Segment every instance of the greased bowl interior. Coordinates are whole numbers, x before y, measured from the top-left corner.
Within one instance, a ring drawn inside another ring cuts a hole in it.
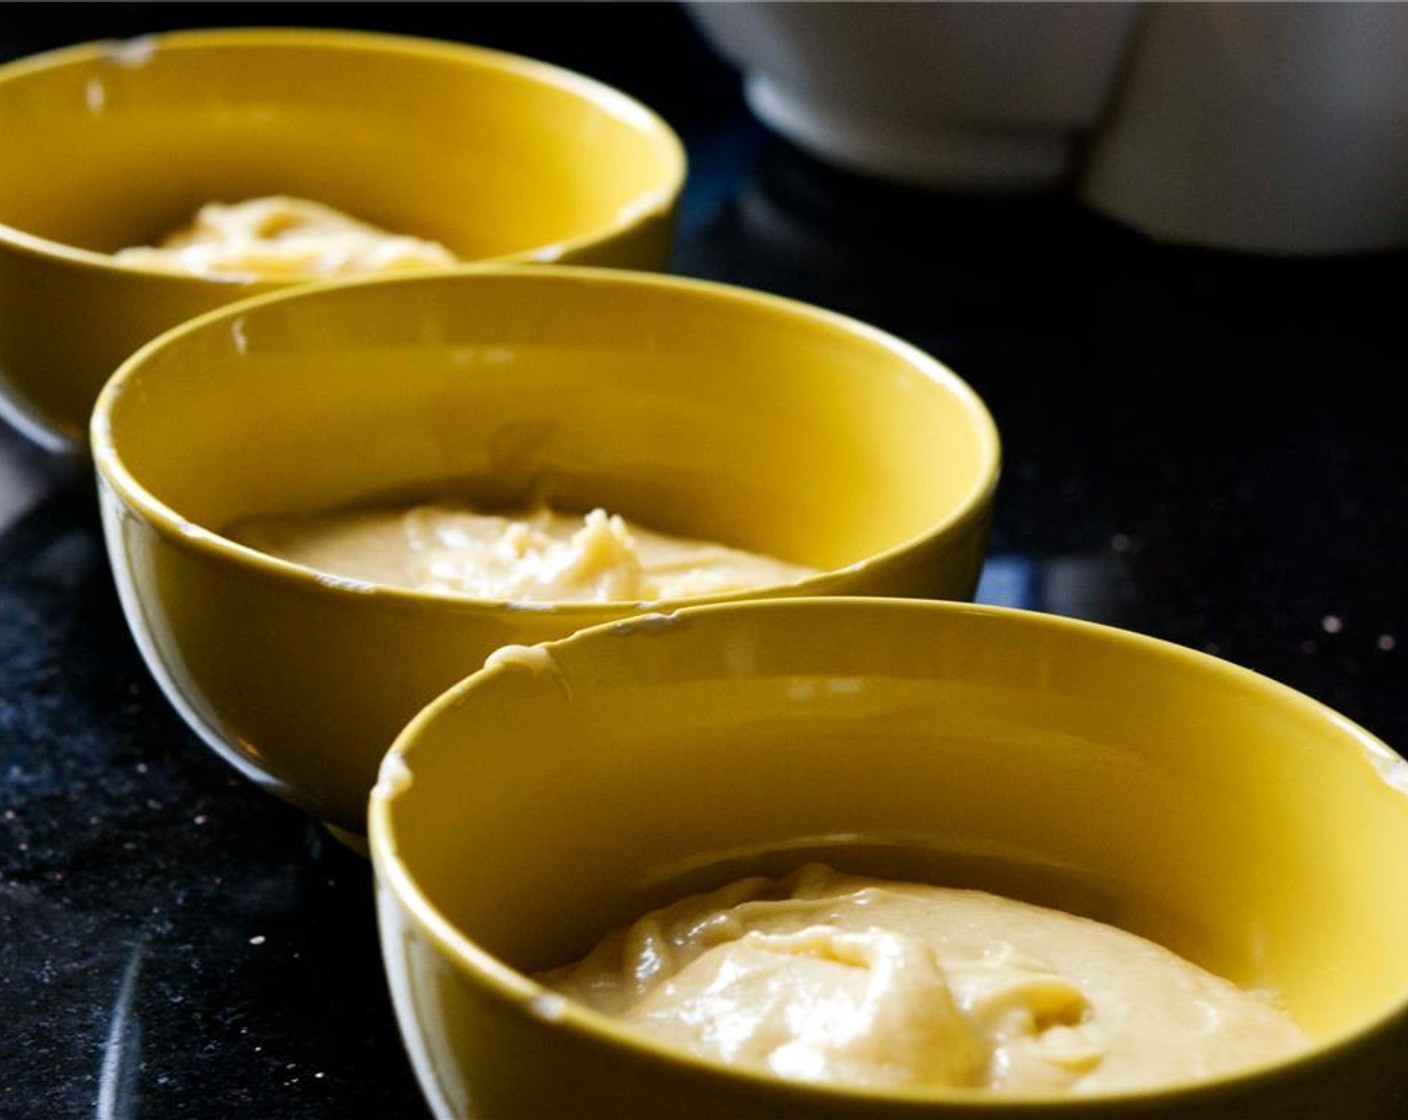
[[[341,830],[364,833],[366,801],[381,756],[413,713],[503,645],[556,639],[583,626],[657,608],[653,603],[521,604],[420,593],[332,578],[233,543],[223,533],[243,516],[315,512],[388,498],[458,497],[489,506],[537,498],[568,511],[601,506],[649,527],[751,549],[822,570],[816,577],[747,595],[844,593],[969,598],[977,586],[999,467],[999,440],[987,408],[966,383],[927,355],[870,327],[813,307],[726,286],[647,273],[538,265],[308,286],[230,306],[163,335],[122,366],[96,403],[92,439],[110,555],[129,621],[156,677],[198,733],[243,769]]]
[[[187,223],[202,204],[278,194],[308,197],[395,231],[441,241],[463,260],[555,260],[654,269],[667,263],[674,210],[685,173],[683,150],[673,131],[646,107],[601,83],[532,60],[454,43],[383,34],[327,30],[224,29],[173,33],[58,50],[0,66],[0,402],[10,419],[40,442],[70,446],[83,441],[93,401],[107,376],[139,345],[190,316],[286,281],[247,284],[167,275],[118,264],[108,255],[122,246],[148,244]]]
[[[915,1118],[1000,1117],[1399,1118],[1408,1078],[1401,1054],[1408,1041],[1408,767],[1381,742],[1315,701],[1225,661],[1130,633],[1049,615],[956,603],[837,598],[723,604],[595,628],[533,650],[506,653],[428,706],[397,739],[372,797],[370,834],[386,963],[404,1037],[438,1117]],[[977,887],[1084,914],[1142,934],[1243,985],[1271,987],[1315,1042],[1308,1055],[1200,1086],[1100,1097],[1006,1099],[972,1090],[872,1093],[804,1086],[711,1065],[643,1040],[532,982],[527,973],[573,960],[610,928],[690,888],[708,889],[747,870],[782,870],[817,852],[848,869]]]

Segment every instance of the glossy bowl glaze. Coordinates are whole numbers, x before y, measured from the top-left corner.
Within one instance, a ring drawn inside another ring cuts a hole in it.
[[[389,751],[371,800],[370,833],[386,967],[404,1038],[437,1118],[779,1118],[1286,1120],[1401,1118],[1408,1072],[1408,764],[1362,729],[1308,697],[1226,661],[1140,635],[1047,614],[968,604],[839,597],[722,604],[593,628],[531,650],[506,652],[424,709]],[[609,929],[689,889],[710,889],[746,871],[781,872],[818,853],[851,870],[985,889],[1107,921],[1145,936],[1242,985],[1271,988],[1314,1041],[1305,1055],[1194,1086],[1109,1096],[1004,1098],[974,1090],[868,1092],[800,1085],[707,1063],[643,1038],[533,982],[528,974],[575,959]]]
[[[232,29],[175,33],[61,49],[0,67],[0,411],[40,443],[69,449],[82,445],[94,399],[106,379],[140,344],[193,315],[293,280],[246,283],[164,274],[115,262],[110,253],[123,246],[149,243],[186,223],[202,203],[280,194],[310,197],[392,230],[441,241],[465,261],[556,261],[648,269],[664,267],[670,249],[674,211],[686,170],[682,147],[670,128],[643,105],[600,83],[529,59],[447,42],[351,31]]]
[[[167,333],[127,361],[99,396],[91,434],[110,555],[128,618],[153,672],[196,731],[244,771],[346,833],[365,832],[366,797],[384,751],[414,712],[506,644],[534,644],[609,619],[660,609],[652,603],[526,604],[435,595],[335,579],[233,543],[222,532],[239,517],[318,511],[394,495],[450,494],[493,505],[531,496],[568,510],[603,506],[656,529],[745,547],[822,570],[803,582],[748,593],[972,597],[980,571],[999,468],[999,438],[984,404],[964,382],[929,356],[868,326],[806,305],[724,286],[648,273],[537,265],[310,286],[226,307]]]

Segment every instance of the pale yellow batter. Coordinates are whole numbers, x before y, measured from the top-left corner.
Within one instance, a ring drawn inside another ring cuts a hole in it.
[[[1294,1052],[1307,1041],[1293,1021],[1269,1001],[1206,972],[1158,945],[1106,924],[984,893],[845,876],[816,863],[783,880],[746,879],[708,895],[690,896],[609,936],[582,961],[538,977],[550,986],[663,1040],[710,1058],[797,1079],[872,1087],[937,1086],[1082,1094],[1187,1082]]]
[[[342,578],[480,598],[538,602],[595,601],[650,601],[682,598],[792,582],[813,574],[816,570],[717,544],[656,533],[596,508],[584,517],[565,515],[543,507],[514,514],[491,514],[448,504],[421,504],[406,508],[352,510],[304,517],[247,519],[229,527],[226,535],[250,547]]]
[[[238,279],[273,277],[327,277],[404,271],[457,263],[453,254],[441,244],[383,230],[320,203],[287,196],[270,196],[232,204],[211,203],[201,208],[190,225],[167,236],[158,246],[138,246],[118,250],[114,255],[122,263],[174,272]]]

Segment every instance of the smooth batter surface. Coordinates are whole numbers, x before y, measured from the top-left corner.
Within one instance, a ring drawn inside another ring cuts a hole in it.
[[[124,263],[176,272],[240,279],[299,276],[322,277],[393,272],[457,263],[453,253],[438,243],[388,232],[322,204],[289,196],[272,196],[231,204],[211,203],[201,208],[189,226],[174,232],[157,245],[120,249],[114,256]]]
[[[250,547],[340,577],[421,590],[463,594],[479,598],[545,602],[588,601],[649,601],[680,598],[797,581],[815,570],[709,542],[674,537],[650,531],[597,508],[581,518],[542,508],[510,514],[485,513],[453,505],[421,504],[405,509],[356,510],[295,518],[250,519],[229,527],[226,535]]]
[[[538,977],[563,993],[699,1055],[796,1079],[864,1086],[952,1086],[1015,1092],[1088,1093],[1187,1082],[1293,1052],[1307,1041],[1289,1017],[1261,996],[1244,991],[1144,939],[1102,923],[980,892],[858,878],[811,864],[786,880],[750,879],[673,904],[608,937],[582,961]]]

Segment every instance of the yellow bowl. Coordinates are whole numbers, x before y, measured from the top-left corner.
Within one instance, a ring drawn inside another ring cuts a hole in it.
[[[838,597],[690,607],[647,624],[604,625],[488,665],[427,707],[403,732],[385,761],[370,806],[370,837],[389,985],[420,1082],[438,1117],[760,1120],[767,1118],[1297,1120],[1402,1118],[1408,1084],[1408,766],[1375,738],[1311,699],[1228,662],[1136,634],[1039,613],[964,604]],[[1007,1099],[977,1090],[864,1092],[789,1083],[708,1063],[644,1039],[536,984],[527,974],[571,960],[673,882],[707,890],[753,866],[773,871],[818,853],[862,873],[917,875],[1059,907],[1134,930],[1241,984],[1272,987],[1314,1041],[1306,1054],[1215,1081],[1105,1097]]]
[[[187,222],[204,203],[284,193],[316,199],[391,230],[441,241],[464,260],[555,261],[647,269],[666,265],[685,164],[682,146],[667,124],[639,103],[588,78],[528,59],[447,42],[351,31],[230,29],[166,34],[125,42],[92,43],[0,65],[0,411],[30,437],[53,448],[81,448],[94,398],[119,363],[156,334],[198,313],[292,281],[242,283],[166,274],[117,263],[110,254],[122,246],[147,244]]]
[[[926,354],[860,323],[788,300],[660,274],[537,265],[353,281],[266,295],[208,314],[151,342],[121,367],[96,402],[91,444],[102,491],[108,548],[128,617],[155,676],[200,735],[246,771],[346,833],[365,832],[366,798],[382,756],[409,717],[501,646],[555,639],[587,625],[656,608],[633,602],[525,605],[351,584],[251,550],[221,535],[232,522],[251,515],[319,511],[385,496],[449,491],[491,505],[531,495],[565,510],[601,506],[663,531],[714,540],[822,569],[822,575],[750,595],[846,593],[970,598],[980,571],[999,466],[999,439],[985,406],[966,384]]]

